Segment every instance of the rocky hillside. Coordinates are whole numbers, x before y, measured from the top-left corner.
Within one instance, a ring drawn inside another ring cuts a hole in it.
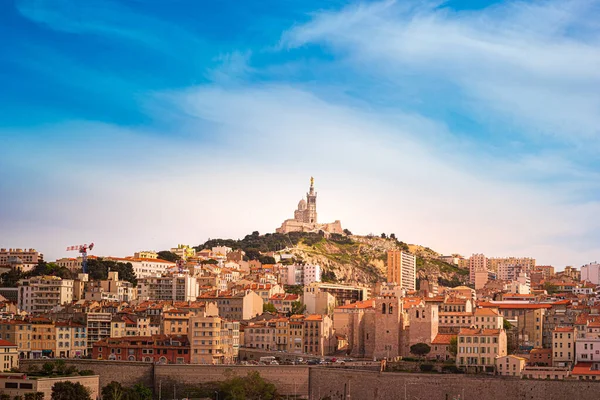
[[[396,239],[367,236],[353,236],[331,235],[330,239],[314,233],[271,234],[261,235],[256,232],[240,240],[214,239],[196,247],[197,249],[208,248],[218,245],[224,245],[237,249],[243,249],[251,259],[262,257],[260,253],[274,252],[278,254],[292,254],[294,259],[287,262],[295,262],[314,263],[323,266],[323,281],[351,283],[371,283],[385,280],[386,272],[387,251],[393,249],[409,251],[417,256],[417,268],[418,280],[436,278],[443,286],[457,286],[465,283],[468,276],[468,271],[438,260],[438,253],[428,248],[415,245],[409,245]]]

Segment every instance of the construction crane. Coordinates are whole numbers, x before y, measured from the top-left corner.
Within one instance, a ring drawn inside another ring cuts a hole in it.
[[[81,254],[82,258],[82,272],[87,274],[87,260],[88,250],[90,251],[94,248],[94,243],[90,243],[90,244],[79,245],[67,247],[66,251],[77,251]]]

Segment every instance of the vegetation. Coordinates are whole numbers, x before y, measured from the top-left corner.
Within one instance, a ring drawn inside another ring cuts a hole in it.
[[[158,258],[167,261],[172,262],[176,262],[180,260],[181,258],[180,256],[170,251],[166,250],[162,251],[160,251],[156,254],[158,254]]]
[[[450,341],[449,349],[449,353],[453,356],[456,357],[458,349],[457,344],[458,344],[458,340],[456,336],[453,336]]]
[[[433,371],[434,365],[432,364],[421,364],[420,366],[419,364],[419,369],[423,372],[429,372]]]
[[[286,293],[295,294],[300,296],[303,295],[303,286],[301,285],[285,285],[285,289],[284,289]]]
[[[88,260],[88,271],[90,280],[104,280],[108,278],[108,271],[118,271],[119,279],[131,282],[133,285],[137,285],[137,280],[133,271],[133,265],[129,262],[125,263],[102,259],[103,258],[93,259]]]
[[[292,308],[290,313],[288,314],[293,315],[304,314],[306,310],[306,305],[305,305],[300,301],[295,301],[293,302],[292,303]]]
[[[269,400],[276,399],[277,393],[275,385],[266,382],[257,371],[251,371],[244,377],[232,376],[220,384],[219,391],[219,398],[226,400],[245,400],[256,399]]]
[[[123,387],[119,382],[113,381],[102,388],[101,392],[103,400],[152,400],[153,396],[152,390],[144,385],[139,383],[129,388]]]
[[[545,282],[543,286],[547,293],[550,294],[554,294],[558,292],[558,287],[550,282]]]
[[[420,357],[424,357],[426,355],[431,351],[431,347],[425,343],[419,343],[412,345],[410,348],[410,353]]]
[[[80,371],[74,366],[67,366],[64,360],[57,360],[44,363],[40,369],[37,365],[30,365],[27,372],[29,376],[36,377],[55,377],[76,376],[80,376],[93,375],[93,372],[85,370]]]
[[[263,304],[263,312],[277,313],[278,312],[276,308],[272,303],[268,302]]]
[[[63,381],[65,382],[57,382],[52,386],[51,400],[91,400],[90,392],[85,386],[77,382]]]

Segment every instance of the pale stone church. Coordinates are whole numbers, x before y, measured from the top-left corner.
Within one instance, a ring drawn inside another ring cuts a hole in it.
[[[309,191],[306,195],[306,200],[302,199],[299,203],[297,208],[294,213],[294,218],[286,220],[282,223],[281,227],[276,229],[276,233],[303,232],[317,232],[322,231],[328,234],[334,233],[343,234],[343,231],[340,220],[337,220],[331,223],[318,223],[316,206],[317,194],[314,189],[314,178],[311,177]]]

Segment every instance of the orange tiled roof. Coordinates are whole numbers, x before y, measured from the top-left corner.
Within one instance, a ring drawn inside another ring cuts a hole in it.
[[[344,305],[336,307],[336,309],[363,309],[374,308],[375,306],[375,302],[372,298],[368,300],[362,301],[358,301],[354,303]]]
[[[459,332],[459,335],[468,335],[489,336],[495,336],[500,334],[501,330],[499,329],[479,329],[465,328],[461,328]]]
[[[556,327],[554,330],[554,332],[574,332],[574,328],[572,327]]]
[[[452,338],[456,338],[457,336],[456,335],[446,334],[437,334],[433,341],[432,340],[432,344],[445,345],[449,345],[451,341]]]
[[[489,308],[476,308],[474,312],[474,315],[479,316],[491,316],[495,317],[499,316],[499,313],[494,310],[495,309]]]
[[[571,374],[574,375],[600,375],[600,370],[592,370],[592,367],[594,363],[588,362],[579,362],[574,366]]]

